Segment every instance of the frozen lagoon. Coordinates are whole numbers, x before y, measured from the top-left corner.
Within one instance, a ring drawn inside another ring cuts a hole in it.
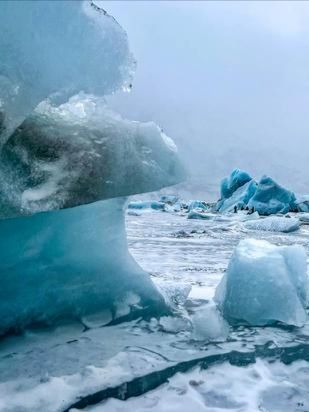
[[[202,411],[226,411],[226,396],[230,402],[228,411],[259,411],[249,407],[252,382],[260,382],[254,376],[256,368],[263,367],[283,392],[288,387],[289,401],[284,409],[278,403],[282,395],[278,395],[279,390],[268,380],[265,388],[258,389],[252,394],[259,406],[259,396],[265,401],[260,403],[270,411],[291,412],[307,411],[309,407],[308,387],[304,382],[298,390],[299,380],[307,378],[295,372],[299,366],[304,369],[309,359],[309,322],[303,328],[281,327],[229,327],[226,336],[207,336],[207,327],[204,339],[198,338],[186,322],[202,311],[211,314],[210,303],[217,286],[225,272],[234,249],[241,239],[248,237],[267,240],[278,245],[302,244],[309,256],[309,226],[303,225],[298,232],[288,234],[248,230],[241,224],[239,215],[210,221],[190,220],[181,215],[156,211],[147,211],[138,216],[127,215],[127,230],[130,251],[141,266],[151,272],[152,279],[164,290],[174,289],[171,298],[176,304],[180,302],[178,318],[145,321],[139,320],[106,327],[93,324],[92,328],[79,322],[59,326],[54,329],[33,329],[20,336],[3,338],[0,343],[1,370],[0,375],[0,411],[56,412],[85,407],[89,410],[108,412],[121,411],[119,402],[109,400],[112,396],[121,399],[132,398],[127,405],[135,411],[144,411],[144,396],[164,396],[168,379],[172,379],[170,385],[175,388],[173,376],[180,372],[184,382],[192,381],[191,374],[220,377],[221,385],[229,387],[232,377],[222,371],[230,369],[235,381],[239,378],[243,392],[248,392],[248,398],[241,403],[237,394],[230,392],[218,398],[216,407],[213,403],[218,394],[214,394],[200,386],[205,393],[202,398],[198,397]],[[179,403],[184,409],[170,409],[183,412],[188,410],[188,401],[179,395]],[[280,386],[282,373],[289,377],[287,385]],[[182,298],[188,291],[187,285],[192,287],[184,307]],[[277,394],[272,400],[272,396],[265,397],[273,388]],[[274,368],[270,362],[275,360],[279,366]],[[211,321],[205,315],[205,326]],[[158,390],[160,395],[153,394],[152,390]],[[160,410],[154,404],[154,412]],[[169,401],[168,397],[161,402]]]

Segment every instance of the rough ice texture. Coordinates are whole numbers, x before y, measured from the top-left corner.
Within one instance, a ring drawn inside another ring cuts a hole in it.
[[[266,231],[283,232],[287,233],[295,231],[299,229],[300,223],[298,218],[290,218],[275,216],[270,216],[263,219],[254,220],[250,220],[244,223],[245,227],[249,229]]]
[[[203,219],[210,220],[214,218],[215,216],[214,214],[202,212],[192,209],[194,210],[189,211],[188,215],[187,216],[188,219]]]
[[[279,321],[289,325],[302,326],[307,319],[306,310],[308,298],[308,284],[306,254],[303,248],[299,245],[287,246],[275,246],[266,241],[249,239],[241,241],[235,250],[228,267],[227,272],[217,288],[215,299],[225,318],[232,324],[246,324],[259,326],[272,324]]]
[[[1,29],[0,44],[0,129],[7,135],[27,117],[41,101],[51,95],[53,100],[58,103],[81,91],[103,95],[109,94],[122,87],[130,87],[135,67],[135,61],[129,49],[126,33],[113,17],[109,15],[89,1],[23,1],[19,2],[9,1],[0,2],[0,25]]]
[[[124,306],[137,310],[142,308],[163,306],[163,299],[149,278],[128,253],[123,212],[124,199],[118,198],[65,210],[36,214],[30,217],[4,220],[0,221],[0,259],[1,263],[0,292],[0,334],[37,322],[47,323],[62,318],[76,318],[108,308],[111,312],[111,318],[117,317],[117,307]]]
[[[295,207],[298,212],[304,212],[308,213],[309,211],[309,195],[305,195],[301,196],[297,196],[296,199],[295,203]]]
[[[253,208],[257,211],[262,215],[267,215],[279,213],[286,213],[290,211],[294,206],[296,199],[294,193],[284,188],[277,183],[271,178],[267,176],[263,176],[259,183],[256,191],[252,198],[249,200],[248,205],[249,208]]]
[[[300,221],[305,223],[309,223],[309,213],[303,213],[299,215],[299,219]]]
[[[238,188],[233,193],[229,198],[220,200],[217,204],[216,209],[221,212],[229,212],[233,211],[236,206],[238,210],[246,207],[248,202],[255,193],[256,192],[257,184],[254,180],[251,180],[246,183]]]
[[[109,309],[112,318],[128,315],[131,310],[149,309],[153,315],[159,307],[164,312],[166,303],[147,275],[135,262],[128,252],[123,217],[123,196],[155,190],[179,182],[184,176],[178,160],[175,144],[153,123],[139,123],[125,120],[107,108],[102,96],[109,94],[120,88],[130,88],[135,62],[129,50],[126,34],[113,17],[90,1],[36,1],[18,2],[0,2],[0,209],[0,334],[38,322],[49,323],[61,318],[82,317]]]
[[[252,177],[246,172],[239,169],[234,169],[231,174],[231,175],[227,177],[222,180],[220,189],[221,195],[221,199],[226,199],[228,198],[240,187],[251,180],[252,180]]]
[[[136,209],[140,210],[145,209],[164,210],[165,208],[165,203],[156,201],[130,201],[128,205],[128,209]]]
[[[208,210],[209,208],[205,202],[198,200],[190,200],[188,204],[188,209],[189,211],[193,210],[197,210],[196,209],[201,211]]]
[[[66,103],[56,108],[47,103],[41,104],[33,115],[25,120],[10,137],[5,144],[0,155],[0,186],[1,190],[0,207],[0,217],[10,217],[57,209],[66,208],[119,196],[124,196],[156,190],[181,181],[184,175],[174,143],[153,122],[142,123],[125,120],[107,108],[102,99],[82,94],[73,97]]]

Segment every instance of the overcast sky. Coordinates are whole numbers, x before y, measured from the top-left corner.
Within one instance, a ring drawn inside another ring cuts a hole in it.
[[[270,174],[280,182],[299,192],[309,192],[309,2],[250,2],[214,1],[210,2],[190,1],[123,1],[113,2],[103,1],[104,8],[117,19],[127,32],[132,51],[139,62],[131,94],[118,94],[111,99],[111,104],[127,118],[139,120],[154,120],[174,139],[191,173],[202,186],[216,182],[235,167],[245,168],[257,178],[264,174]]]

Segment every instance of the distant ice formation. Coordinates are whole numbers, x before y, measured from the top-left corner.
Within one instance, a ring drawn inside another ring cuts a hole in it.
[[[266,241],[248,239],[241,241],[235,250],[230,262],[226,273],[216,290],[215,299],[225,318],[232,324],[246,324],[258,326],[268,325],[280,322],[288,325],[303,326],[307,318],[306,309],[308,298],[308,283],[306,254],[303,247],[298,245],[288,246],[276,246]]]
[[[301,210],[301,207],[297,207],[296,200],[294,193],[284,188],[274,181],[271,177],[263,176],[257,184],[247,173],[235,168],[229,177],[223,179],[221,185],[221,198],[216,205],[216,210],[223,212],[229,212],[242,209],[248,209],[256,211],[261,215],[268,215],[280,213],[284,214],[293,211]]]

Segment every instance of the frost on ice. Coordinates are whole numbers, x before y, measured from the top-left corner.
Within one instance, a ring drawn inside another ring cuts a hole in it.
[[[1,35],[0,40],[0,131],[1,135],[0,168],[0,263],[0,334],[37,322],[47,322],[70,317],[86,317],[92,313],[101,313],[108,308],[112,320],[128,314],[131,309],[155,311],[166,307],[165,301],[148,276],[136,263],[128,252],[123,214],[126,195],[151,191],[180,182],[184,176],[173,141],[152,122],[142,123],[126,120],[108,109],[102,96],[131,85],[135,62],[129,50],[126,34],[113,17],[91,2],[31,2],[0,2]]]
[[[279,322],[289,325],[303,326],[307,318],[306,311],[308,296],[308,284],[306,255],[303,247],[297,245],[289,246],[275,246],[266,241],[249,239],[241,241],[235,250],[230,262],[226,273],[216,290],[215,299],[225,318],[232,324],[246,324],[258,326],[267,325]]]
[[[263,219],[253,220],[246,221],[244,224],[247,229],[278,232],[282,232],[286,233],[291,232],[298,230],[300,226],[300,222],[298,218],[289,218],[277,216],[270,216]]]

